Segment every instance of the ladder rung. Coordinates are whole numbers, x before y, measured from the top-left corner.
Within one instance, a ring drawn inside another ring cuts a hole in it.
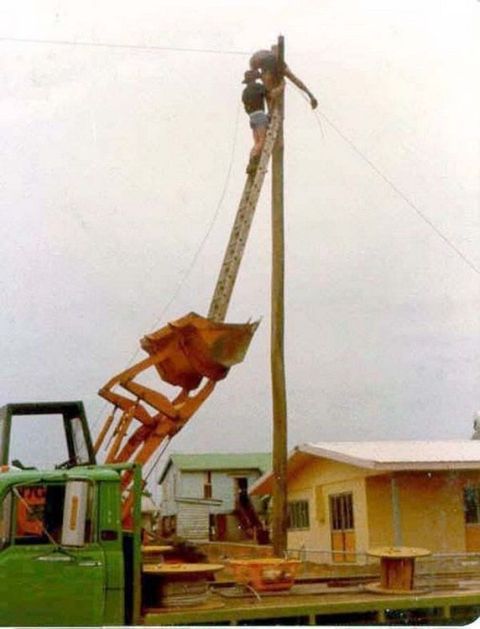
[[[267,133],[266,139],[255,175],[247,178],[223,261],[222,266],[210,307],[208,317],[218,321],[224,320],[245,247],[249,231],[267,169],[267,164],[271,155],[281,122],[281,114],[275,109]]]

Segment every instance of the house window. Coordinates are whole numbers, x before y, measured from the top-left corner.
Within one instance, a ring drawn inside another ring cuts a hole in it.
[[[300,500],[298,501],[292,501],[288,503],[288,528],[293,530],[296,529],[309,529],[309,502],[306,500]]]
[[[203,498],[208,499],[212,498],[212,475],[211,471],[206,471],[205,473],[205,477],[203,491]]]
[[[354,529],[353,501],[353,497],[352,493],[341,493],[343,494],[332,495],[329,497],[330,503],[331,527],[332,531],[346,530],[350,530]]]
[[[465,520],[466,524],[480,524],[480,486],[469,486],[464,489],[464,506]]]

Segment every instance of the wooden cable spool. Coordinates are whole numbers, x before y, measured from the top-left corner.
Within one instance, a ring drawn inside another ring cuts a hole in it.
[[[215,572],[223,569],[223,565],[202,563],[194,564],[179,563],[175,564],[164,563],[160,564],[153,564],[145,563],[143,567],[143,574],[147,587],[150,605],[158,605],[162,607],[179,607],[204,605],[208,601],[210,579]]]

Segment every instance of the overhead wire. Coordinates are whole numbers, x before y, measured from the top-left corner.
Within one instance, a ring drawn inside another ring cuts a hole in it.
[[[170,442],[170,438],[167,437],[162,445],[160,450],[152,465],[151,465],[150,469],[145,475],[145,482],[148,481],[148,480],[152,473],[155,469],[161,457],[162,457]]]
[[[364,162],[368,164],[373,171],[416,213],[418,217],[426,223],[442,241],[476,273],[480,275],[480,270],[451,240],[434,224],[432,220],[423,213],[418,207],[391,179],[387,177],[373,161],[361,151],[351,139],[343,132],[339,128],[322,110],[313,110],[313,114],[319,124],[322,135],[324,137],[323,129],[319,115],[320,114],[328,125],[339,135]],[[299,93],[304,96],[297,87]]]
[[[313,110],[323,138],[325,137],[319,113],[326,122],[352,149],[359,157],[369,165],[372,169],[397,195],[401,197],[404,201],[444,242],[453,251],[476,273],[480,275],[480,270],[411,200],[361,151],[347,135],[340,130],[336,124],[332,122],[324,112]],[[93,42],[66,40],[55,40],[31,38],[5,37],[0,37],[0,41],[8,42],[74,46],[93,47],[116,49],[144,50],[161,51],[188,52],[246,56],[251,52],[235,50],[225,50],[202,48],[177,47],[153,45],[127,44],[120,44],[104,42]]]
[[[61,45],[87,47],[94,47],[116,49],[141,50],[160,51],[187,52],[227,55],[239,55],[243,56],[250,55],[252,52],[233,50],[224,50],[204,48],[174,47],[170,46],[129,44],[122,44],[103,42],[96,42],[65,40],[55,40],[31,38],[5,37],[0,36],[0,41],[16,43],[24,43],[54,45]]]
[[[323,139],[325,136],[319,113],[328,125],[342,138],[361,159],[367,163],[370,167],[418,216],[422,220],[433,230],[440,239],[476,273],[480,275],[480,270],[418,207],[407,195],[400,190],[397,185],[382,172],[370,158],[366,156],[344,132],[322,111],[314,109],[313,113],[318,123]],[[224,50],[214,49],[132,44],[120,44],[104,42],[95,42],[64,40],[55,40],[32,38],[0,37],[0,41],[9,42],[57,45],[62,45],[119,49],[163,51],[188,52],[246,56],[251,52],[235,50]],[[299,90],[300,95],[305,96]]]

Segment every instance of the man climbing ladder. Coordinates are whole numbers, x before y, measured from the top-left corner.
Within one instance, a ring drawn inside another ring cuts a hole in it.
[[[267,169],[267,165],[273,149],[281,123],[281,116],[278,109],[274,109],[260,156],[255,172],[247,177],[242,196],[240,201],[220,272],[209,309],[208,318],[217,321],[224,321],[248,237],[249,232]]]
[[[246,110],[252,123],[252,118],[268,122],[260,134],[256,134],[253,128],[255,145],[250,154],[255,159],[250,161],[247,171],[248,175],[237,211],[234,223],[208,313],[208,318],[214,321],[224,321],[248,237],[249,232],[269,162],[281,123],[282,115],[275,105],[275,101],[282,92],[285,85],[282,71],[277,72],[273,80],[263,68],[261,75],[257,69],[246,71],[244,81],[247,85],[244,94],[249,86],[255,86],[251,91],[251,97],[254,102],[247,106],[245,102],[250,96],[243,98]],[[308,92],[311,98],[311,105],[314,109],[317,103],[312,94]],[[265,99],[268,103],[270,114],[268,118],[265,111]],[[276,47],[272,47],[273,52],[267,53],[276,57]],[[263,86],[255,81],[259,76],[262,80]],[[258,57],[260,53],[255,53],[250,62]],[[284,65],[285,72],[289,69]]]
[[[258,72],[250,70],[245,72],[243,82],[246,86],[242,93],[242,99],[246,113],[249,115],[250,127],[252,129],[254,144],[250,152],[250,159],[246,170],[247,174],[253,174],[257,168],[261,153],[265,140],[269,121],[269,117],[265,110],[265,106],[267,93],[265,86],[256,80],[261,77]]]
[[[242,99],[246,112],[249,116],[250,124],[253,133],[254,145],[250,153],[250,159],[246,170],[247,174],[254,174],[257,168],[265,141],[268,127],[270,121],[270,117],[266,112],[266,103],[268,98],[270,112],[274,106],[275,100],[284,89],[284,83],[283,79],[277,86],[271,88],[269,93],[264,84],[256,81],[261,75],[255,70],[250,70],[245,72],[243,82],[246,86],[242,93]]]
[[[294,75],[286,63],[279,61],[277,46],[273,45],[270,50],[260,50],[254,53],[249,61],[250,69],[244,73],[244,78],[243,82],[246,86],[242,93],[242,99],[246,112],[249,116],[250,124],[253,133],[254,145],[250,152],[250,159],[246,171],[249,175],[254,174],[257,168],[265,141],[268,125],[277,100],[285,87],[285,77],[308,95],[312,109],[316,108],[318,103],[314,95],[300,79]],[[270,114],[266,114],[266,104]],[[261,82],[256,81],[261,78]]]
[[[261,79],[268,93],[267,100],[269,100],[272,94],[275,99],[274,89],[281,84],[285,77],[289,79],[293,84],[306,93],[309,98],[312,109],[316,108],[318,103],[314,95],[308,88],[291,70],[285,62],[280,63],[278,56],[278,45],[273,45],[270,50],[260,50],[254,53],[249,62],[251,71],[261,71]],[[269,102],[269,109],[271,107]]]

